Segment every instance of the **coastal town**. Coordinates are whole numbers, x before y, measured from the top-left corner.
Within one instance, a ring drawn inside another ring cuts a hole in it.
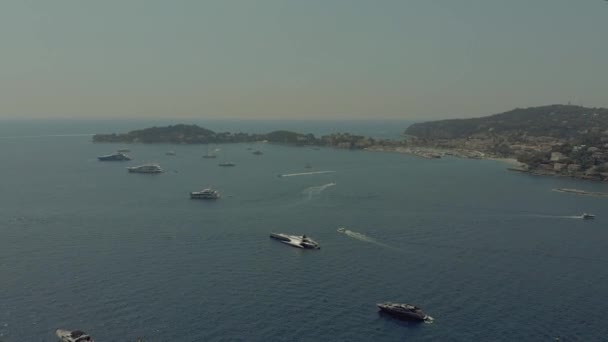
[[[434,121],[414,124],[406,129],[401,139],[380,139],[348,133],[335,133],[318,137],[314,135],[281,130],[263,134],[216,132],[194,125],[178,125],[163,127],[154,127],[121,134],[98,134],[93,137],[93,142],[150,143],[205,144],[262,142],[302,146],[327,147],[384,152],[404,153],[427,159],[438,159],[444,157],[452,157],[474,159],[500,159],[510,161],[512,165],[509,170],[538,175],[561,176],[598,181],[608,181],[608,109],[587,108],[577,106],[553,105],[515,110],[482,118]]]

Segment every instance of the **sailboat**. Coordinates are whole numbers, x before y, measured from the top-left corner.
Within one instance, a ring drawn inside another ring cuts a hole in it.
[[[207,152],[204,156],[203,154],[203,158],[208,159],[213,159],[217,157],[217,155],[211,152],[210,149],[209,145],[207,145]]]
[[[224,153],[223,161],[218,164],[218,166],[223,167],[232,167],[236,166],[236,164],[232,162],[226,161],[225,160],[226,153]]]

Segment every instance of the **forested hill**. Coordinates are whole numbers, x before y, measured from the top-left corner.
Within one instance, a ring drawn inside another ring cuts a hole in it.
[[[345,133],[335,133],[318,138],[311,134],[305,134],[283,130],[279,130],[264,134],[257,134],[222,132],[217,132],[195,125],[178,124],[164,127],[155,127],[132,131],[120,134],[113,133],[109,134],[97,134],[93,136],[93,141],[99,143],[173,143],[178,144],[239,143],[258,142],[263,141],[267,142],[302,146],[306,145],[331,146],[353,149],[362,149],[382,142],[367,137]]]
[[[576,138],[591,132],[602,132],[608,130],[608,108],[591,108],[569,105],[550,105],[540,107],[520,108],[494,115],[478,118],[443,120],[413,124],[405,130],[405,134],[411,136],[427,139],[455,139],[486,134],[516,136],[544,136],[565,139]]]

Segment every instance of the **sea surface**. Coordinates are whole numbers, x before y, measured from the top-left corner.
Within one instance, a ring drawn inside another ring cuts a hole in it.
[[[0,131],[0,342],[53,341],[56,328],[83,329],[100,341],[292,341],[555,341],[606,341],[608,334],[608,198],[588,197],[551,191],[563,187],[608,192],[608,185],[565,178],[537,177],[507,171],[504,163],[487,160],[440,159],[428,160],[401,154],[256,144],[213,145],[220,156],[217,160],[201,158],[207,148],[202,145],[92,144],[90,133],[122,132],[164,122],[124,121],[59,121],[1,121]],[[319,134],[343,130],[380,137],[397,137],[408,122],[346,122],[206,121],[206,128],[255,132],[284,128]],[[375,304],[386,301],[414,303],[435,318],[432,324],[409,324],[378,313]],[[269,239],[269,232],[308,234],[322,245],[321,251],[299,250]],[[125,168],[147,162],[158,162],[167,172],[157,175],[129,174]],[[217,201],[190,200],[187,193],[209,186],[219,189],[223,197]],[[128,147],[133,162],[99,162],[95,157]],[[597,220],[578,219],[582,211],[597,214]],[[234,161],[235,168],[217,167],[219,161]],[[333,172],[283,177],[276,176],[317,171]],[[263,156],[252,155],[249,148],[262,150]]]

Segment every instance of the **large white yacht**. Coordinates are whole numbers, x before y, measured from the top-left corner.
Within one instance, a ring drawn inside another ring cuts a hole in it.
[[[305,249],[321,249],[318,243],[305,235],[300,236],[283,234],[281,233],[270,233],[270,237],[278,240],[284,243],[294,247]]]
[[[145,165],[141,165],[127,168],[129,173],[147,173],[149,174],[162,173],[163,171],[158,164],[143,164]]]
[[[210,188],[207,188],[200,191],[191,192],[190,194],[190,198],[193,199],[219,199],[220,197],[220,193],[216,190],[214,190]]]
[[[58,339],[59,337],[61,342],[94,342],[93,338],[84,332],[79,330],[72,331],[59,329],[55,331]]]

